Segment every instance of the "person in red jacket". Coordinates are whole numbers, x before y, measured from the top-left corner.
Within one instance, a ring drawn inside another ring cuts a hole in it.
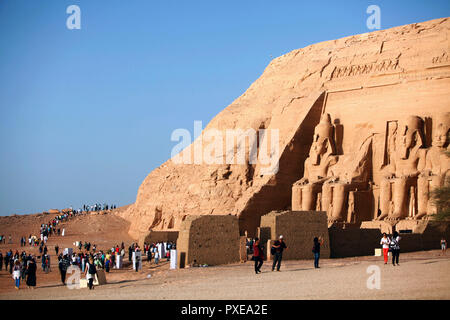
[[[260,242],[259,238],[255,238],[255,241],[253,247],[253,259],[255,263],[255,272],[256,274],[261,273],[261,267],[263,264],[264,255],[262,247],[260,246]]]

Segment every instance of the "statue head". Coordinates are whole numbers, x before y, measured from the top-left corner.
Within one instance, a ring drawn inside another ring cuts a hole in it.
[[[334,128],[331,122],[331,118],[329,114],[323,114],[321,118],[320,123],[315,127],[314,134],[309,156],[311,158],[314,165],[319,165],[322,159],[325,154],[330,154],[334,153],[334,138],[333,140]]]
[[[416,116],[409,116],[406,120],[402,121],[400,125],[399,139],[396,140],[398,144],[397,149],[400,154],[401,159],[408,159],[410,154],[411,149],[418,147],[422,147],[424,139],[423,138],[423,121],[420,117]]]
[[[445,147],[449,143],[450,125],[450,113],[448,112],[438,115],[435,120],[436,125],[433,131],[433,138],[432,145],[441,148]]]

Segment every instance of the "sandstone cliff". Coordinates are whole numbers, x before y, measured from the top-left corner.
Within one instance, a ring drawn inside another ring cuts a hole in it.
[[[172,158],[150,173],[139,188],[136,202],[120,215],[131,222],[129,233],[136,239],[150,230],[177,230],[182,220],[188,215],[230,214],[239,216],[240,230],[254,234],[261,216],[273,210],[288,209],[291,203],[291,188],[293,183],[302,177],[304,163],[309,153],[315,127],[325,111],[330,114],[335,125],[341,127],[340,142],[336,152],[349,158],[358,153],[358,147],[369,137],[373,136],[383,145],[386,126],[386,121],[413,114],[432,117],[434,113],[449,109],[450,104],[449,19],[445,18],[323,42],[293,51],[275,59],[268,65],[261,77],[254,82],[246,92],[216,116],[204,130],[216,129],[223,133],[226,129],[279,129],[279,171],[272,175],[261,174],[262,164],[175,164]],[[371,178],[376,185],[382,161],[383,152],[374,150]],[[223,148],[223,152],[214,156],[219,159],[234,151]],[[265,144],[266,137],[258,143],[258,150]],[[188,148],[192,151],[198,140]],[[203,147],[209,145],[203,140]]]

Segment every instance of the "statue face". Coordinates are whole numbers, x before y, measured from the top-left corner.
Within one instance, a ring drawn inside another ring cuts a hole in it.
[[[435,146],[441,148],[445,146],[448,142],[449,136],[449,128],[444,125],[442,123],[438,125],[433,136],[433,146]]]
[[[325,154],[327,150],[326,149],[327,138],[321,136],[317,133],[315,133],[313,143],[310,150],[310,157],[312,161],[313,164],[318,165],[320,164],[320,160],[321,156]]]
[[[400,127],[400,138],[397,140],[398,144],[397,149],[402,160],[403,159],[408,159],[410,154],[411,149],[415,147],[419,142],[418,143],[418,138],[420,134],[419,130],[415,128],[410,128],[405,124]]]

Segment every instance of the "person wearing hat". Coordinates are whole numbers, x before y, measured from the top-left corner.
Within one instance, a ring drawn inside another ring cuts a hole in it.
[[[274,271],[276,265],[277,268],[277,271],[280,271],[281,262],[282,258],[282,254],[284,249],[287,249],[287,247],[284,241],[283,236],[284,235],[280,235],[279,238],[279,240],[275,241],[273,245],[272,246],[272,251],[274,251],[274,256],[273,260],[272,271]]]

